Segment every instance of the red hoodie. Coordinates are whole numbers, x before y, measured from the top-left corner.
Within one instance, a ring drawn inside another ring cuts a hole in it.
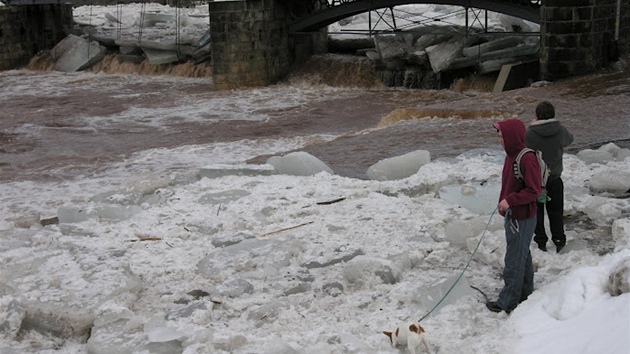
[[[523,182],[519,181],[515,176],[513,170],[513,165],[517,156],[522,149],[526,147],[525,142],[525,138],[526,128],[522,121],[515,119],[509,119],[495,124],[494,126],[502,132],[505,147],[506,155],[502,173],[502,181],[499,201],[506,199],[511,211],[511,218],[517,220],[529,219],[536,216],[537,209],[536,200],[541,191],[541,178],[537,158],[533,153],[525,153],[521,159],[521,172],[523,176]],[[504,215],[504,211],[500,211],[500,215]]]

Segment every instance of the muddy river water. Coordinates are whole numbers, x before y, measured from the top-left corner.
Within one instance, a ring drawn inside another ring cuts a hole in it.
[[[556,107],[557,116],[575,136],[575,143],[567,150],[574,153],[585,148],[594,148],[611,141],[622,147],[630,145],[630,73],[626,70],[561,81],[548,86],[532,87],[495,94],[483,92],[426,91],[383,88],[353,88],[323,89],[315,85],[311,86],[284,84],[262,89],[216,92],[210,79],[147,78],[135,75],[67,74],[32,71],[0,71],[0,181],[71,178],[73,174],[86,173],[104,163],[120,160],[132,153],[146,149],[251,139],[317,135],[335,135],[335,139],[309,145],[302,149],[325,161],[337,174],[364,179],[367,168],[379,160],[419,149],[429,150],[432,158],[454,156],[474,148],[499,148],[491,122],[516,117],[526,121],[533,119],[535,106],[542,100],[550,100]],[[221,99],[222,111],[236,113],[236,118],[225,120],[212,112],[196,113],[200,119],[187,119],[186,107]],[[167,110],[171,118],[155,123],[150,118],[121,120],[103,124],[104,118],[140,109],[149,110],[157,117]],[[402,122],[378,128],[380,120],[396,112],[401,113]],[[277,104],[287,92],[297,92],[302,98],[291,105]],[[407,119],[425,110],[434,111],[431,118]],[[266,119],[248,120],[247,115],[263,115]],[[268,156],[261,156],[248,162],[263,163]]]

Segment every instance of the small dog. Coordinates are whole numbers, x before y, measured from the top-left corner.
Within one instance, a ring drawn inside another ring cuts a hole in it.
[[[383,333],[389,337],[393,348],[406,347],[411,354],[416,354],[417,347],[422,343],[425,348],[427,353],[429,353],[429,345],[423,327],[417,322],[412,323],[400,324],[393,333],[385,331]]]

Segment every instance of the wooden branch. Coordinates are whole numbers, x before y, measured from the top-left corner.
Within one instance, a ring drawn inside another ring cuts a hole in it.
[[[278,230],[277,230],[263,234],[259,237],[264,237],[269,235],[278,233],[286,231],[300,227],[314,223],[311,221],[309,222],[294,226]]]
[[[147,241],[159,241],[163,239],[159,237],[142,236],[138,235],[135,236],[139,239],[135,240],[127,240],[128,242]]]
[[[321,202],[318,202],[315,204],[320,205],[327,205],[336,203],[342,201],[346,199],[345,197],[341,197],[333,200]]]

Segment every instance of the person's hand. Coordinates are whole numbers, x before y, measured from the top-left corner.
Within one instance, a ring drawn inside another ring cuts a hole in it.
[[[498,207],[499,211],[504,211],[508,209],[509,209],[509,205],[505,198],[504,199],[500,201]]]

